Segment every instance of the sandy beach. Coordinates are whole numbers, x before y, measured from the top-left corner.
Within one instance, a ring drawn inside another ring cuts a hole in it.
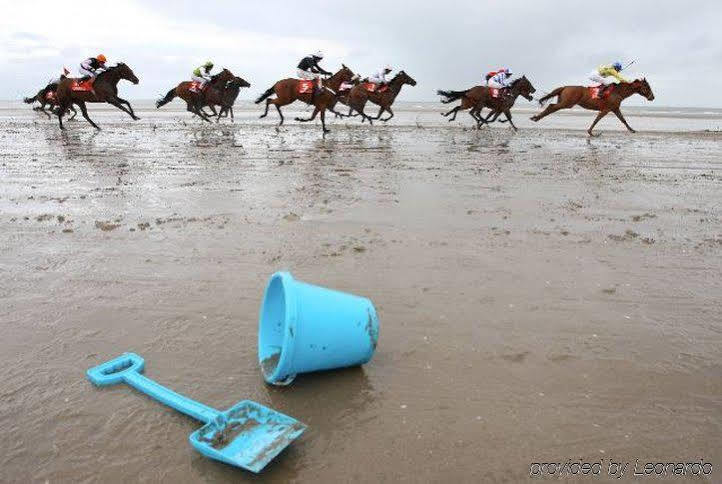
[[[588,111],[554,116],[537,125],[528,120],[532,104],[514,110],[518,133],[501,125],[474,131],[466,114],[449,124],[440,115],[442,105],[406,104],[388,125],[361,125],[356,120],[329,121],[332,132],[323,139],[318,124],[299,125],[288,110],[287,125],[276,131],[274,116],[258,122],[258,108],[245,103],[236,110],[236,123],[203,124],[175,105],[165,112],[140,102],[138,123],[110,109],[91,107],[91,116],[104,130],[97,133],[82,120],[67,123],[67,131],[21,104],[3,102],[0,108],[0,423],[7,435],[0,443],[0,482],[421,482],[520,482],[529,478],[533,463],[576,462],[628,462],[627,482],[654,478],[633,475],[633,466],[653,462],[707,462],[715,466],[706,483],[722,480],[722,124],[721,110],[629,110],[627,120],[641,132],[629,135],[612,115],[598,126],[603,136],[590,140],[584,131],[594,118]],[[258,313],[265,281],[276,270],[289,270],[299,279],[371,298],[380,318],[380,343],[372,362],[360,368],[300,376],[290,387],[270,387],[263,382],[256,355]],[[85,369],[130,350],[146,358],[146,375],[180,392],[221,409],[247,397],[306,422],[309,429],[258,476],[201,457],[186,440],[199,424],[123,386],[98,390],[85,379]],[[566,476],[565,482],[590,482],[590,477]],[[673,482],[700,482],[700,477],[684,476]]]

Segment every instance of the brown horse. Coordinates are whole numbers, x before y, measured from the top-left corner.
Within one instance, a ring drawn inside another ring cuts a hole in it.
[[[156,107],[159,108],[172,101],[175,97],[179,97],[186,102],[188,111],[198,116],[205,121],[210,122],[208,116],[203,112],[202,108],[210,103],[219,104],[228,83],[233,80],[235,76],[227,69],[223,68],[221,72],[212,76],[207,85],[202,92],[196,92],[191,90],[192,81],[184,81],[180,83],[174,88],[170,89],[164,97],[156,101]],[[216,110],[211,106],[214,116]]]
[[[342,68],[327,79],[323,80],[323,89],[310,93],[298,93],[299,79],[289,78],[278,81],[255,100],[256,105],[266,100],[265,112],[259,118],[266,117],[271,104],[275,105],[280,117],[279,127],[285,121],[280,107],[290,104],[297,100],[313,105],[315,109],[310,118],[294,118],[298,121],[303,122],[312,121],[320,113],[323,133],[329,132],[325,125],[325,111],[329,110],[335,114],[339,114],[333,109],[337,102],[336,93],[342,82],[347,82],[353,78],[354,74],[348,67],[342,64]],[[277,96],[272,99],[268,98],[273,94]]]
[[[39,91],[36,95],[31,97],[26,97],[22,100],[29,105],[37,101],[40,105],[33,107],[33,110],[41,112],[51,119],[51,113],[55,114],[58,106],[56,95],[57,84],[47,86]],[[72,105],[68,108],[73,113],[67,120],[73,120],[78,113]],[[50,113],[45,110],[45,106],[49,106],[51,111]]]
[[[589,110],[599,111],[599,113],[587,131],[590,136],[595,136],[592,131],[595,125],[610,112],[613,112],[630,132],[636,132],[629,125],[622,114],[620,108],[621,102],[636,93],[641,95],[651,102],[655,97],[647,80],[643,78],[627,83],[623,82],[610,87],[611,91],[601,98],[593,98],[588,87],[582,86],[563,86],[540,98],[539,103],[543,106],[545,101],[553,97],[557,97],[557,103],[548,105],[544,111],[530,118],[536,122],[548,115],[562,109],[567,109],[577,105]]]
[[[476,86],[466,91],[437,91],[438,94],[446,98],[442,103],[448,103],[461,98],[463,103],[446,113],[442,113],[443,116],[453,115],[449,121],[453,121],[459,110],[471,108],[469,113],[477,122],[477,128],[486,123],[495,121],[501,113],[504,113],[507,119],[501,122],[509,121],[514,130],[518,130],[513,123],[510,110],[518,97],[520,95],[531,101],[536,90],[525,75],[513,81],[507,94],[497,98],[491,96],[487,86]],[[486,118],[482,118],[481,113],[484,107],[492,109]]]
[[[226,117],[229,113],[232,122],[234,122],[233,106],[237,98],[242,87],[249,87],[252,85],[240,77],[235,77],[230,81],[228,82],[225,89],[222,94],[217,100],[217,105],[221,107],[217,115],[217,123],[221,117]],[[207,100],[212,111],[215,113],[214,105],[210,104],[213,99],[209,98]]]
[[[108,103],[127,113],[135,120],[141,119],[135,115],[131,105],[128,101],[119,97],[117,85],[122,78],[138,85],[139,80],[128,66],[122,62],[118,64],[97,75],[94,81],[92,91],[73,91],[71,87],[74,79],[70,78],[61,79],[56,92],[59,108],[57,112],[60,128],[64,129],[62,122],[62,117],[72,104],[78,105],[84,118],[96,129],[101,129],[89,118],[85,103]]]
[[[371,92],[367,90],[363,82],[350,90],[349,97],[349,106],[355,111],[362,116],[362,122],[367,119],[371,125],[373,119],[379,120],[386,122],[394,116],[391,106],[405,84],[412,86],[416,86],[416,81],[402,70],[396,74],[392,80],[388,82],[388,89],[381,91],[377,91]],[[381,107],[376,117],[372,118],[364,113],[364,108],[368,100]],[[390,114],[386,119],[381,119],[381,115],[385,111]]]

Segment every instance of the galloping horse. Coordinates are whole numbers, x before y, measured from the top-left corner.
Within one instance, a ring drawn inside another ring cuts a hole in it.
[[[400,92],[404,84],[412,86],[416,86],[416,81],[402,70],[396,74],[392,80],[388,82],[388,88],[382,91],[369,92],[362,83],[352,88],[348,96],[348,105],[362,116],[362,122],[367,119],[371,125],[373,119],[379,120],[386,122],[394,116],[391,106]],[[376,117],[372,118],[364,113],[364,108],[368,100],[381,107]],[[389,116],[385,119],[381,119],[381,115],[385,111],[389,112]]]
[[[448,103],[462,98],[462,103],[446,113],[442,113],[443,116],[453,115],[449,121],[453,121],[459,110],[472,108],[469,113],[477,122],[477,128],[486,123],[495,121],[502,112],[507,118],[504,122],[509,121],[514,130],[518,129],[512,121],[510,110],[520,94],[530,101],[533,99],[532,95],[536,90],[524,75],[512,82],[508,95],[503,94],[499,97],[491,97],[489,88],[485,86],[476,86],[466,91],[437,91],[437,94],[446,98],[441,102]],[[485,107],[492,109],[485,119],[481,117],[481,111]]]
[[[170,89],[164,97],[156,101],[156,107],[159,108],[172,101],[175,97],[179,97],[187,103],[187,111],[197,115],[205,121],[210,122],[210,118],[201,110],[204,106],[209,105],[209,100],[215,104],[220,104],[219,100],[222,99],[223,95],[228,83],[233,80],[235,76],[227,69],[223,68],[221,72],[212,76],[207,86],[205,87],[203,92],[195,92],[190,89],[193,83],[192,81],[184,81],[180,83],[174,88]],[[215,116],[215,111],[212,107],[214,114]]]
[[[129,114],[134,120],[138,120],[129,102],[119,97],[117,85],[122,78],[138,85],[139,80],[128,66],[122,62],[118,64],[97,75],[93,83],[92,91],[76,91],[72,89],[75,79],[69,78],[61,79],[56,92],[59,108],[57,112],[60,128],[64,129],[62,122],[62,117],[72,104],[78,105],[84,118],[96,129],[101,129],[89,118],[85,103],[99,103],[106,102]]]
[[[217,115],[217,123],[221,117],[226,117],[230,113],[231,122],[234,122],[233,106],[237,98],[242,87],[249,87],[252,85],[240,77],[235,77],[227,83],[226,87],[221,96],[217,99],[217,103],[221,108]],[[212,111],[215,113],[215,109],[213,104],[210,104],[213,99],[207,96],[207,100]]]
[[[337,101],[336,94],[342,82],[348,82],[353,78],[354,74],[348,67],[342,64],[342,68],[337,72],[327,79],[323,80],[323,89],[317,92],[299,93],[299,79],[289,78],[278,81],[255,100],[256,105],[266,100],[265,112],[259,118],[267,117],[270,104],[275,105],[280,117],[279,126],[283,124],[284,118],[280,108],[293,102],[299,100],[315,107],[310,118],[294,118],[298,121],[303,122],[312,121],[320,113],[323,133],[329,132],[325,125],[325,111],[329,110],[335,114],[339,114],[333,109]],[[277,96],[272,99],[268,98],[273,94]]]
[[[634,94],[639,94],[652,102],[655,97],[647,80],[643,78],[627,83],[623,82],[612,86],[602,98],[596,98],[592,96],[592,88],[581,86],[563,86],[540,98],[539,103],[543,106],[545,101],[553,97],[557,97],[557,103],[548,105],[543,112],[530,118],[536,122],[558,110],[565,109],[578,105],[586,109],[599,111],[599,113],[587,131],[590,136],[595,136],[592,131],[595,125],[610,112],[613,112],[631,133],[637,132],[630,127],[620,111],[621,102]]]
[[[58,105],[55,91],[51,90],[47,87],[38,91],[37,95],[30,97],[26,97],[22,100],[29,105],[37,101],[40,105],[32,108],[36,111],[41,112],[51,119],[51,114],[45,110],[46,105],[50,107],[52,114],[56,110]],[[73,120],[78,113],[72,105],[68,108],[72,111],[72,115],[67,120]]]

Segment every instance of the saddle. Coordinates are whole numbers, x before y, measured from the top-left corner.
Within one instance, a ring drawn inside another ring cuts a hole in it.
[[[495,98],[502,98],[507,96],[509,92],[509,88],[495,88],[489,87],[489,93],[490,97]]]
[[[314,85],[316,81],[312,80],[298,80],[297,91],[298,94],[306,94],[314,92]]]
[[[201,87],[202,83],[198,81],[190,81],[189,91],[196,93],[198,93],[202,91],[205,92],[208,88],[210,84],[211,83],[206,83],[204,88],[202,90]]]
[[[71,91],[76,92],[94,92],[93,85],[94,87],[94,78],[90,78],[88,79],[73,79],[70,87]]]
[[[377,92],[381,93],[387,91],[388,89],[388,85],[383,85],[380,87],[376,84],[369,82],[365,82],[367,83],[363,83],[363,85],[366,91],[371,92]]]
[[[592,99],[608,99],[613,91],[614,87],[610,86],[596,85],[598,86],[592,86],[587,88]]]

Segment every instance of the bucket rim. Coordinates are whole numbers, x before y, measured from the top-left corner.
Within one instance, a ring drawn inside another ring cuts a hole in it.
[[[287,374],[286,370],[293,360],[295,345],[293,340],[296,333],[297,311],[297,300],[293,287],[295,280],[291,273],[287,271],[277,271],[270,276],[265,289],[259,317],[258,354],[262,374],[267,382],[276,385],[289,385],[294,379],[297,374]],[[264,315],[271,287],[275,280],[280,280],[284,301],[284,314],[283,335],[279,359],[272,373],[268,375],[263,367],[261,356],[261,340],[264,323]]]

